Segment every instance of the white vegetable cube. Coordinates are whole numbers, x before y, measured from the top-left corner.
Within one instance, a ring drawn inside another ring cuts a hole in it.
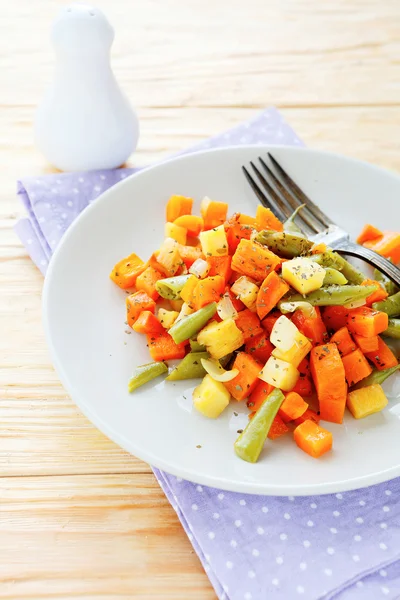
[[[206,256],[223,256],[228,255],[228,245],[227,238],[224,226],[222,225],[210,230],[201,232],[199,237],[202,248],[203,254]]]
[[[300,363],[311,350],[312,345],[308,338],[304,336],[292,322],[286,316],[281,316],[275,323],[270,336],[270,340],[277,347],[273,350],[272,355],[277,358],[290,363],[296,368]]]
[[[173,239],[180,244],[186,245],[187,236],[187,232],[186,228],[180,226],[170,222],[165,223],[165,237]]]
[[[300,374],[296,367],[285,361],[272,356],[271,356],[259,374],[259,378],[273,386],[284,391],[291,391],[296,384]]]
[[[219,316],[222,320],[231,319],[236,319],[238,313],[234,306],[230,297],[226,292],[217,305],[217,312]]]
[[[286,351],[290,349],[295,342],[296,336],[300,333],[297,327],[290,319],[285,316],[280,316],[276,321],[271,331],[270,338],[271,343],[282,351]]]
[[[231,288],[231,290],[235,295],[238,298],[242,301],[245,306],[253,312],[256,312],[256,305],[257,297],[259,290],[258,286],[251,280],[247,276],[242,276],[237,279]]]
[[[230,395],[223,383],[214,380],[211,376],[207,374],[199,386],[194,389],[193,394],[193,403],[195,407],[200,413],[209,418],[217,418],[229,404],[230,399]]]
[[[303,257],[299,257],[282,263],[282,278],[297,291],[302,294],[307,294],[318,289],[322,286],[326,274],[325,269],[315,262],[308,258]]]
[[[191,266],[189,270],[189,274],[190,273],[201,279],[207,277],[210,270],[210,265],[203,259],[197,259]]]

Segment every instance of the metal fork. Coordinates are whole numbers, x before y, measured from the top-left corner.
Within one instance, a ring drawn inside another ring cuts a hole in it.
[[[271,164],[270,167],[262,157],[258,157],[260,167],[255,166],[254,162],[250,162],[259,184],[246,167],[242,166],[243,171],[248,181],[261,203],[272,211],[280,220],[285,221],[300,205],[305,205],[301,212],[295,218],[304,232],[312,239],[317,242],[322,240],[340,254],[347,255],[361,259],[378,269],[399,287],[400,285],[400,269],[385,258],[373,251],[351,241],[349,234],[334,223],[299,187],[272,155],[268,153]]]

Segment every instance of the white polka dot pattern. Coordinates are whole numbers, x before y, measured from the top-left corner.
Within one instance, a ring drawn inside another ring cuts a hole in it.
[[[178,516],[214,587],[220,600],[262,600],[270,597],[279,600],[293,599],[300,597],[310,600],[375,600],[381,598],[392,600],[398,597],[400,586],[400,563],[396,560],[400,544],[400,503],[395,502],[400,493],[400,480],[357,491],[310,498],[245,496],[216,490],[184,481],[154,469],[155,474]],[[117,170],[77,174],[73,173],[50,175],[40,178],[27,178],[18,183],[18,194],[29,216],[19,221],[15,229],[37,266],[45,273],[50,257],[64,233],[77,216],[104,191],[133,172],[132,168]],[[276,143],[301,146],[301,142],[275,109],[268,109],[246,123],[191,148],[189,152],[211,147],[226,146],[243,143]]]

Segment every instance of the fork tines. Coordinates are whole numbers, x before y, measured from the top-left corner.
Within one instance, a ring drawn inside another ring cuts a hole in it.
[[[253,162],[249,162],[255,174],[256,178],[249,171],[245,166],[242,166],[245,176],[261,203],[272,211],[281,221],[285,221],[301,204],[306,206],[296,218],[305,232],[312,235],[324,231],[333,223],[298,186],[273,156],[268,153],[271,165],[270,167],[262,157],[258,157],[260,169]],[[257,177],[259,184],[255,181]]]

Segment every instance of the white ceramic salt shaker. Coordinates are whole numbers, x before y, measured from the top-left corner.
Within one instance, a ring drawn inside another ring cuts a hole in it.
[[[38,108],[35,121],[35,136],[37,145],[49,162],[59,169],[66,171],[77,171],[120,167],[136,148],[139,134],[138,118],[116,82],[110,66],[110,50],[114,36],[114,31],[103,13],[94,7],[82,4],[73,4],[63,8],[53,24],[52,39],[57,59],[54,81]]]

